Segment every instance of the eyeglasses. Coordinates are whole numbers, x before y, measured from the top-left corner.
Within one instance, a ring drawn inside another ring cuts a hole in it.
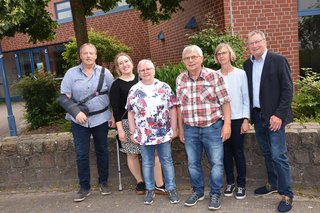
[[[147,72],[148,70],[148,72],[154,69],[152,68],[147,68],[145,69],[139,70],[140,73]]]
[[[226,51],[222,52],[220,52],[216,53],[216,56],[219,57],[226,55],[228,52]]]
[[[255,44],[256,45],[260,43],[262,41],[266,39],[259,39],[261,40],[257,40],[252,42],[246,43],[250,46],[253,46]]]
[[[121,66],[129,62],[129,61],[130,60],[126,59],[120,62],[118,62],[118,65]]]
[[[184,57],[183,60],[186,61],[190,61],[190,59],[193,61],[202,56],[191,56],[189,57]]]

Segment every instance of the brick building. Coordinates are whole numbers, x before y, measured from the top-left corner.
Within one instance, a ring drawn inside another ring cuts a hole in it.
[[[206,13],[211,12],[220,28],[239,34],[245,39],[247,33],[252,30],[257,29],[264,31],[267,37],[268,48],[273,51],[281,53],[287,57],[291,66],[293,78],[297,79],[299,72],[299,48],[298,25],[298,12],[310,11],[310,3],[317,5],[313,15],[319,15],[320,5],[319,0],[237,0],[185,0],[182,5],[184,9],[173,16],[171,20],[162,22],[157,25],[153,25],[149,22],[143,22],[139,16],[139,12],[127,6],[124,0],[115,8],[107,13],[96,11],[93,16],[87,18],[87,27],[96,31],[102,31],[114,36],[132,48],[133,52],[131,54],[135,63],[142,58],[150,58],[159,65],[169,63],[176,63],[180,61],[182,49],[187,43],[187,34],[197,31],[202,26]],[[61,53],[64,49],[63,44],[69,41],[74,35],[69,0],[52,0],[47,7],[53,18],[60,24],[56,32],[56,40],[34,44],[29,44],[27,35],[19,34],[12,38],[3,38],[2,47],[7,76],[9,84],[30,73],[34,73],[38,67],[59,74],[63,73]],[[189,29],[185,27],[192,17],[196,20],[198,28]],[[162,31],[164,40],[157,37]],[[0,98],[4,97],[3,91],[1,87],[0,92]],[[15,96],[14,91],[11,91],[11,96]]]

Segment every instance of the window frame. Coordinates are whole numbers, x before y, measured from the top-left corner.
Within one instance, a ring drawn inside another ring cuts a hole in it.
[[[108,14],[110,14],[132,9],[127,3],[126,5],[124,0],[122,0],[120,6],[117,6],[113,9],[112,9],[107,12],[101,11],[103,10],[98,10],[92,13],[94,14],[85,18],[91,18]],[[58,19],[58,16],[59,12],[64,12],[69,11],[71,12],[71,5],[70,8],[66,8],[64,9],[58,10],[58,5],[67,2],[71,2],[68,0],[66,0],[64,1],[54,3],[56,16],[56,21],[60,24],[71,22],[73,21],[72,18],[72,13],[71,13],[71,17],[60,19]]]
[[[300,1],[302,0],[298,0],[298,14],[299,18],[301,16],[309,16],[320,15],[320,8],[310,9],[300,9]]]

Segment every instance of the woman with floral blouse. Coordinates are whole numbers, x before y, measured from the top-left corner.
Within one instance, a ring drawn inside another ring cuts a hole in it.
[[[144,59],[140,61],[137,67],[141,80],[130,89],[127,100],[128,120],[130,129],[131,139],[136,143],[140,144],[142,160],[142,169],[144,178],[146,185],[146,191],[144,199],[144,204],[152,204],[155,196],[154,169],[155,150],[157,149],[158,155],[162,166],[165,183],[165,187],[169,197],[170,203],[178,203],[180,199],[176,191],[175,173],[173,163],[171,152],[171,140],[177,136],[177,122],[176,99],[174,94],[169,85],[156,79],[155,78],[155,67],[151,60]]]

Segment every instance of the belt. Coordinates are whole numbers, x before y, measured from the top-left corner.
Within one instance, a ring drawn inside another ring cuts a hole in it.
[[[255,114],[256,113],[261,112],[261,108],[254,107],[252,110]]]

